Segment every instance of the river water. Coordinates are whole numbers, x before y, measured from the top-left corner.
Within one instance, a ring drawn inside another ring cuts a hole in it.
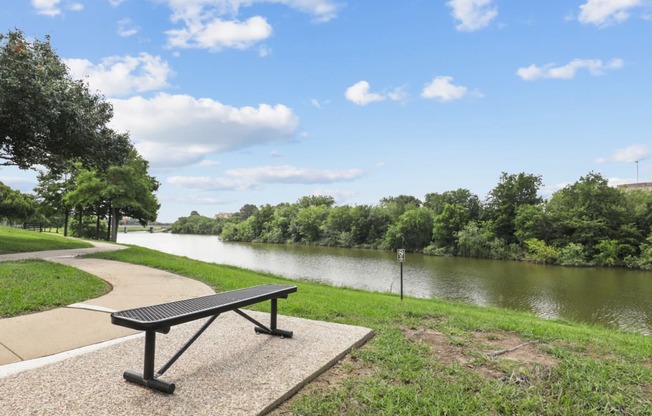
[[[648,334],[652,331],[652,272],[613,269],[548,266],[519,262],[458,258],[433,257],[408,253],[403,268],[404,292],[407,296],[461,300],[475,304],[527,311],[546,318],[557,318],[595,324]],[[400,267],[395,254],[383,251],[250,243],[224,243],[214,236],[183,235],[164,233],[133,233],[118,234],[118,242],[137,245],[190,258],[272,273],[292,278],[317,281],[371,291],[400,293]]]

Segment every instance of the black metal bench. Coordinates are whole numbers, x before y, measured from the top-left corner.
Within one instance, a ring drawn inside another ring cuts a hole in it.
[[[111,323],[133,329],[145,331],[144,370],[143,374],[127,371],[123,375],[126,380],[135,383],[170,394],[174,392],[175,384],[159,379],[169,368],[199,337],[214,321],[222,312],[233,311],[256,325],[255,332],[289,338],[293,336],[293,332],[277,329],[277,298],[287,298],[289,294],[297,291],[297,286],[277,285],[270,284],[219,293],[201,297],[116,312],[111,314]],[[167,334],[172,326],[206,317],[211,317],[160,370],[154,373],[156,332]],[[270,327],[268,327],[255,320],[243,312],[239,308],[255,304],[267,300],[271,301]]]
[[[37,222],[24,222],[23,225],[23,229],[27,230],[31,230],[35,231],[38,230],[39,232],[43,232],[44,227],[43,223]]]

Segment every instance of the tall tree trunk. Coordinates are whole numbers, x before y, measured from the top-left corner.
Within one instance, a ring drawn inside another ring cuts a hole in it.
[[[78,229],[78,238],[82,238],[83,236],[83,209],[80,208],[79,210]]]
[[[118,223],[120,219],[120,217],[117,209],[113,208],[112,209],[112,216],[113,218],[111,224],[111,237],[110,241],[113,242],[117,242],[117,237]]]
[[[98,202],[96,209],[96,228],[95,239],[98,240],[99,240],[100,220],[100,205]]]
[[[107,230],[106,239],[107,241],[111,241],[112,231],[113,217],[113,213],[111,201],[109,201],[108,212]]]
[[[69,213],[70,213],[68,208],[66,206],[64,213],[64,236],[68,236],[68,229]]]

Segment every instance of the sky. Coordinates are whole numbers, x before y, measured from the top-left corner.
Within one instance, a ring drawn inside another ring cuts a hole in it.
[[[306,195],[331,195],[338,205],[378,204],[382,198],[404,194],[423,199],[427,193],[467,188],[483,199],[498,183],[502,172],[541,175],[544,198],[592,171],[600,173],[612,184],[652,181],[652,0],[209,0],[6,0],[0,11],[0,32],[21,29],[27,37],[43,40],[46,35],[73,77],[83,79],[114,106],[112,129],[128,133],[139,152],[150,164],[150,173],[161,183],[157,196],[161,204],[158,221],[171,222],[194,211],[207,216],[239,210],[243,205],[291,203]],[[0,169],[0,181],[26,193],[36,185],[35,172],[6,167]]]

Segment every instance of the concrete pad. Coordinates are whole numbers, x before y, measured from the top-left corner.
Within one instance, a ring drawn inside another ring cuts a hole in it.
[[[226,313],[220,317],[166,373],[162,379],[176,383],[177,389],[173,395],[164,395],[124,381],[122,375],[124,370],[142,371],[144,339],[141,337],[37,369],[11,375],[0,379],[0,408],[5,414],[18,415],[48,414],[67,415],[137,415],[145,414],[164,415],[256,415],[268,412],[342,357],[351,349],[363,343],[372,336],[372,331],[366,328],[279,316],[279,328],[295,331],[292,340],[255,334],[252,324],[233,313]],[[173,328],[169,335],[157,335],[157,367],[161,366],[201,325],[204,321],[185,324]],[[269,322],[269,314],[251,311],[252,318],[265,322]]]
[[[136,333],[132,330],[111,324],[109,314],[105,313],[78,309],[60,308],[44,312],[4,319],[0,320],[0,343],[24,360],[40,357],[112,339],[119,338]],[[5,364],[13,361],[3,361],[0,355],[0,364]]]

